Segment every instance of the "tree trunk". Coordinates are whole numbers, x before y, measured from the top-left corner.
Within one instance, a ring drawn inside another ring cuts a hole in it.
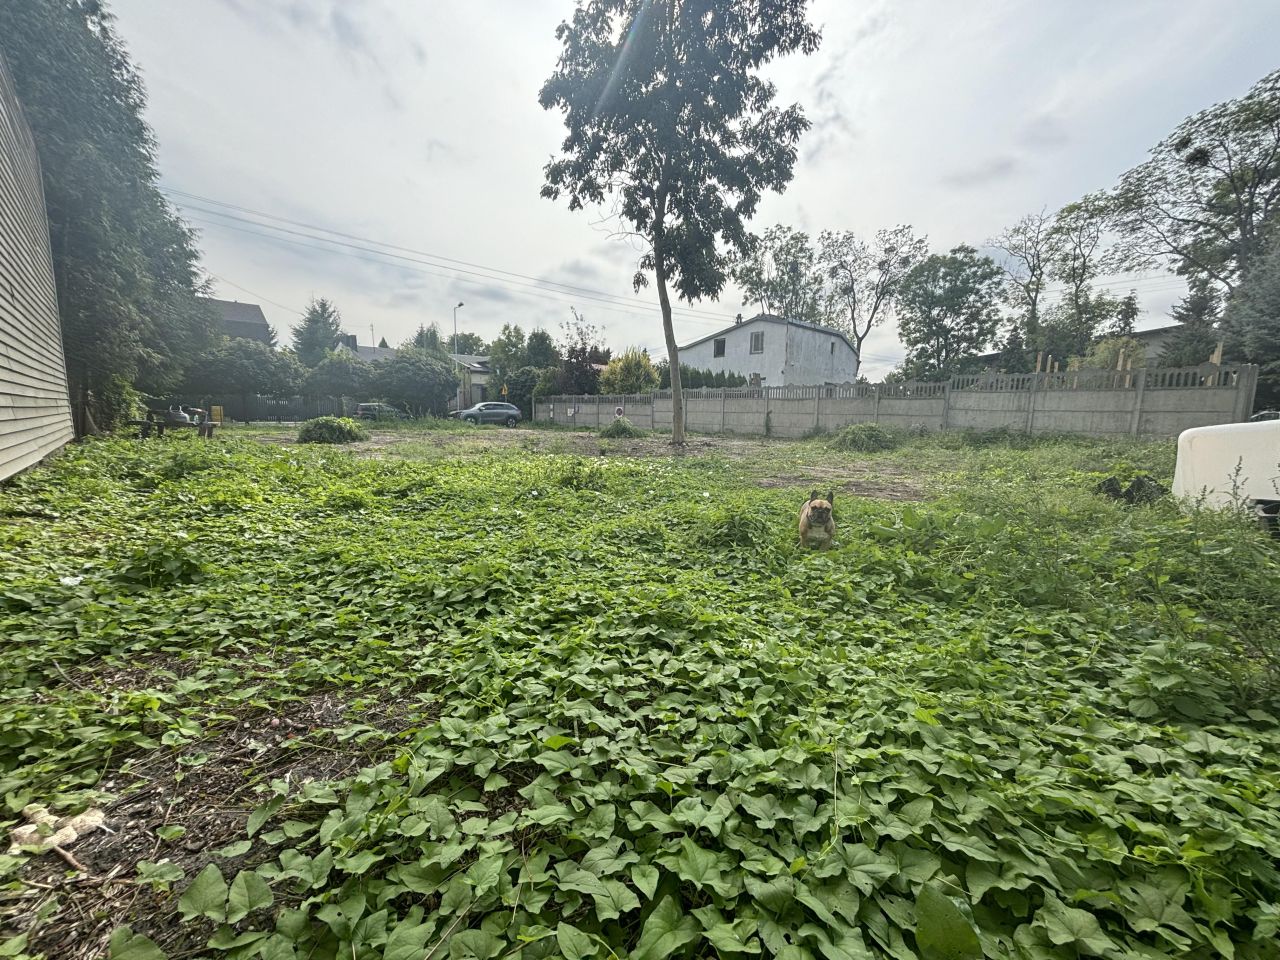
[[[672,311],[667,285],[666,268],[660,251],[655,251],[655,274],[663,323],[664,333],[669,361],[672,399],[672,445],[681,447],[684,443],[684,424],[681,374],[677,343],[674,335]]]

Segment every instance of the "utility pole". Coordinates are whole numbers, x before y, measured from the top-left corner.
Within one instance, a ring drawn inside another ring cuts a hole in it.
[[[464,303],[460,301],[453,309],[453,323],[454,327],[453,344],[454,364],[455,374],[458,370],[459,364],[456,358],[458,351],[457,310],[463,307]],[[456,409],[460,411],[463,409],[462,400],[462,388],[461,377],[458,378]]]

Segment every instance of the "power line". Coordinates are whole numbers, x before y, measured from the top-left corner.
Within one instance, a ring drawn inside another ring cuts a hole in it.
[[[235,288],[243,292],[248,293],[258,298],[264,302],[268,303],[299,316],[305,316],[304,312],[295,309],[282,304],[252,290],[218,275],[210,273],[210,277]]]
[[[335,248],[323,246],[227,223],[188,216],[187,218],[193,222],[244,233],[279,243],[346,256],[385,266],[389,265],[386,260],[361,255],[355,251],[362,248],[348,249],[346,244]],[[570,304],[595,298],[583,296],[569,297],[571,295],[534,289],[512,291],[517,296],[537,297],[561,304]],[[402,269],[468,284],[483,288],[492,284],[480,280],[443,273],[418,266],[401,265]],[[652,319],[656,310],[650,312],[632,307],[625,307],[612,301],[601,300],[596,308],[604,310],[646,317]],[[678,317],[684,322],[724,326],[726,321],[712,321],[689,317]]]
[[[165,190],[168,194],[184,197],[258,217],[355,242],[346,243],[313,233],[307,233],[253,220],[216,210],[209,210],[181,200],[175,200],[182,208],[303,238],[356,249],[379,256],[449,269],[485,278],[491,282],[526,287],[552,287],[601,300],[629,305],[631,301],[603,291],[532,276],[385,242],[282,217],[234,204],[176,190]],[[682,315],[704,316],[722,322],[734,318],[730,314],[687,308],[677,308],[676,312]],[[512,277],[518,280],[505,280],[501,277]],[[369,247],[380,247],[385,249],[375,250]]]

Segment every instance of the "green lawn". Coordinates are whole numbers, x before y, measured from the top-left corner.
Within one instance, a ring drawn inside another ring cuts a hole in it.
[[[585,432],[375,428],[374,438],[349,450],[291,445],[289,430],[228,431],[222,440],[100,441],[76,449],[0,490],[0,783],[6,830],[33,801],[65,813],[101,806],[108,827],[69,846],[88,879],[55,853],[0,855],[0,926],[0,956],[112,957],[376,958],[805,957],[1279,957],[1280,707],[1273,670],[1280,647],[1280,547],[1238,519],[1116,504],[1091,492],[1103,475],[1172,474],[1172,444],[1057,440],[1028,444],[934,436],[873,455],[838,452],[825,443],[693,438],[687,455],[670,457],[660,438],[607,442]],[[837,490],[838,549],[817,555],[795,549],[795,513],[811,487]]]

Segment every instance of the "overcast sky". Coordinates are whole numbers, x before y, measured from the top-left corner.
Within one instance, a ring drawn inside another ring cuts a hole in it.
[[[629,289],[638,251],[612,236],[603,211],[574,213],[539,196],[543,165],[561,141],[561,118],[540,109],[536,95],[559,55],[554,28],[574,7],[565,0],[113,0],[121,31],[147,83],[164,187],[297,222],[290,236],[245,222],[258,216],[181,197],[220,297],[259,302],[283,338],[312,295],[332,298],[361,342],[403,342],[423,322],[452,330],[452,305],[464,300],[458,326],[491,338],[505,321],[558,333],[572,306],[604,330],[610,347],[637,345],[664,354],[655,294]],[[867,236],[880,226],[911,222],[938,249],[983,241],[1026,212],[1052,208],[1110,184],[1188,113],[1242,92],[1275,66],[1280,7],[1274,0],[1222,4],[1183,0],[1075,0],[1069,3],[815,0],[811,14],[824,33],[818,54],[777,64],[780,100],[802,102],[812,122],[789,190],[763,203],[755,229],[780,221],[806,230],[853,229]],[[717,302],[702,302],[677,315],[677,339],[692,341],[752,310],[731,289]],[[1137,288],[1147,310],[1139,326],[1160,326],[1179,286],[1164,275],[1109,280],[1115,294]],[[891,323],[868,340],[864,372],[876,380],[903,355]],[[310,240],[313,225],[362,239],[354,251]],[[402,247],[396,260],[374,254],[367,240]]]

